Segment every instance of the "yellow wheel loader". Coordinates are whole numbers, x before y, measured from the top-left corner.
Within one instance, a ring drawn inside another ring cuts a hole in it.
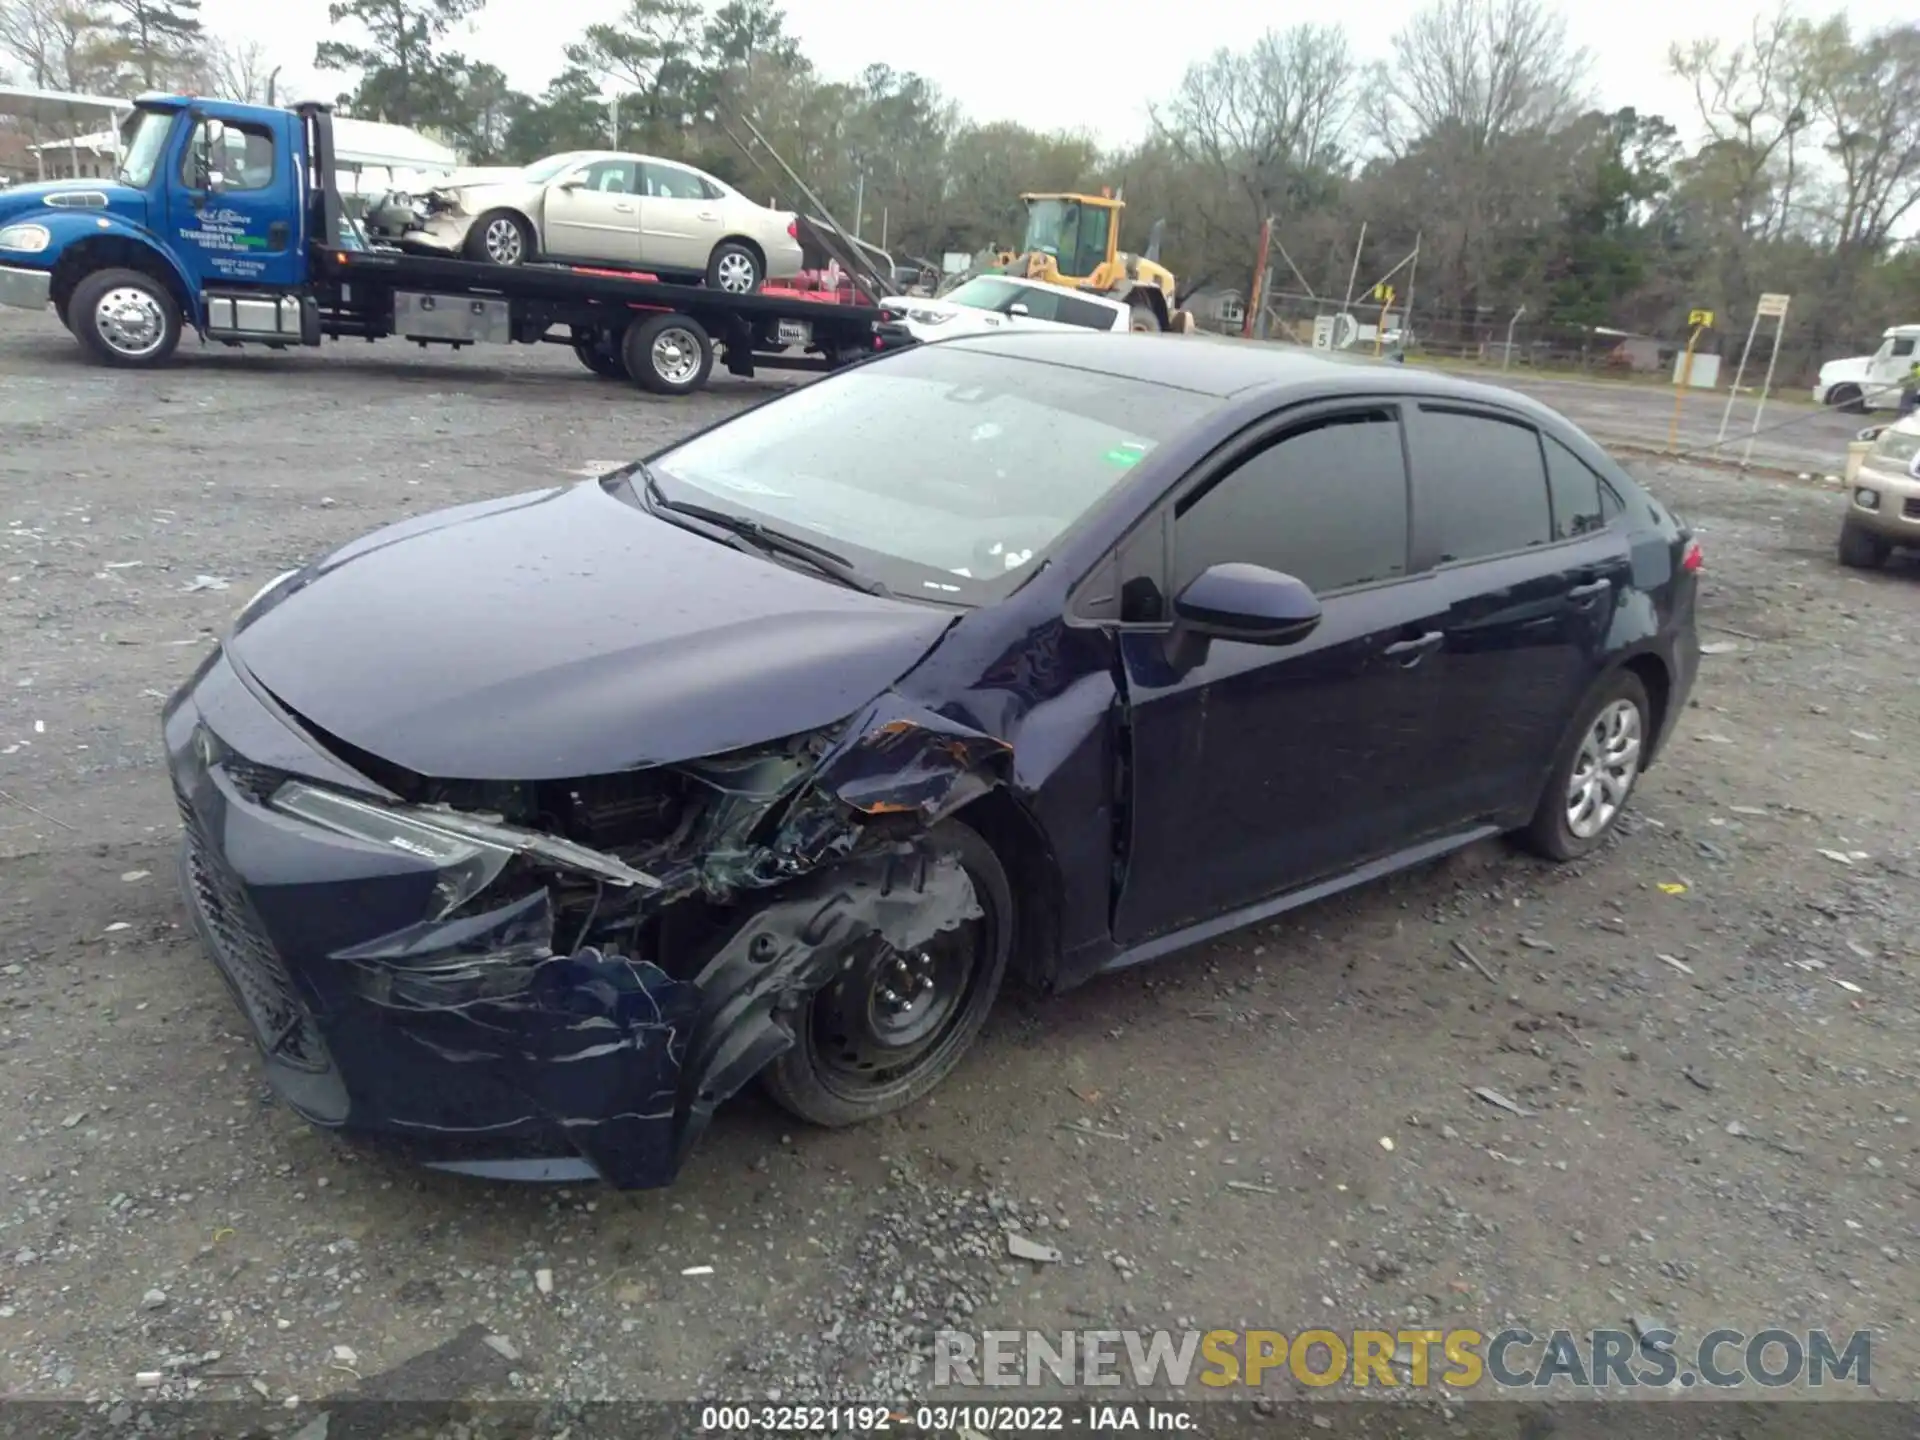
[[[1029,211],[1026,235],[1019,251],[1001,251],[983,273],[1000,273],[1067,288],[1094,292],[1129,304],[1133,331],[1191,331],[1196,327],[1189,313],[1177,307],[1175,276],[1158,261],[1162,225],[1156,222],[1145,254],[1138,256],[1118,251],[1119,221],[1124,199],[1105,190],[1100,196],[1070,193],[1031,193],[1020,196]]]

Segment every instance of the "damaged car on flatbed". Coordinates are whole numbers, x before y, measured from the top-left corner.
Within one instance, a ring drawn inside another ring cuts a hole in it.
[[[1394,367],[1137,335],[986,336],[888,354],[749,410],[599,480],[464,506],[391,525],[263,588],[164,711],[165,746],[185,827],[182,880],[196,928],[252,1027],[276,1091],[316,1126],[397,1142],[429,1164],[473,1174],[658,1186],[672,1179],[717,1106],[755,1078],[800,1118],[839,1126],[898,1110],[945,1078],[977,1036],[1005,979],[1060,989],[1502,832],[1562,860],[1599,846],[1684,708],[1697,665],[1693,536],[1564,418],[1513,393]]]

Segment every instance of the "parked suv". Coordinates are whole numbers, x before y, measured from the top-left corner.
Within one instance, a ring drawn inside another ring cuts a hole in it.
[[[1863,460],[1851,492],[1839,543],[1839,560],[1846,566],[1871,569],[1882,565],[1896,546],[1920,548],[1920,413],[1887,426],[1862,432],[1862,438],[1873,438],[1875,447]]]

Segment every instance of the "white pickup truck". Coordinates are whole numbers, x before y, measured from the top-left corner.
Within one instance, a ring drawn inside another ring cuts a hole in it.
[[[1821,366],[1813,392],[1814,402],[1852,412],[1895,409],[1920,351],[1920,323],[1893,326],[1884,332],[1882,344],[1873,355],[1833,360]]]
[[[1007,328],[1129,330],[1131,313],[1127,304],[1100,295],[1001,276],[985,275],[968,280],[939,298],[887,297],[880,304],[915,340],[929,341],[990,332]]]

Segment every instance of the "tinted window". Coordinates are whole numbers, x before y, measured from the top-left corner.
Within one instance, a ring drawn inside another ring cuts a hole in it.
[[[1176,520],[1175,594],[1210,565],[1231,562],[1253,563],[1298,577],[1320,594],[1406,574],[1408,541],[1408,502],[1400,427],[1391,411],[1365,411],[1329,417],[1294,432],[1240,464],[1190,505]]]
[[[1892,354],[1896,357],[1906,357],[1913,353],[1915,345],[1914,339],[1908,338],[1903,338],[1894,341],[1892,348]]]
[[[218,176],[222,191],[246,191],[267,188],[274,180],[275,148],[271,132],[259,125],[207,118],[196,124],[183,160],[183,181],[189,188],[199,189],[210,176]]]
[[[1029,318],[1050,321],[1058,319],[1058,310],[1062,297],[1061,292],[1053,287],[1022,287],[1016,296],[1007,301],[1001,308],[1010,309],[1013,304],[1025,305]]]
[[[1094,302],[1071,296],[1062,296],[1059,300],[1054,318],[1060,322],[1105,331],[1114,329],[1114,312]]]
[[[1547,472],[1551,503],[1554,539],[1566,539],[1589,532],[1605,525],[1600,477],[1568,449],[1552,437],[1543,437],[1546,454]]]
[[[601,160],[590,165],[578,176],[584,188],[606,193],[633,194],[637,188],[636,168],[633,162],[622,160]]]
[[[1553,531],[1539,437],[1531,427],[1474,414],[1423,409],[1414,449],[1423,507],[1430,517],[1441,562],[1464,561],[1508,553],[1550,541]]]

